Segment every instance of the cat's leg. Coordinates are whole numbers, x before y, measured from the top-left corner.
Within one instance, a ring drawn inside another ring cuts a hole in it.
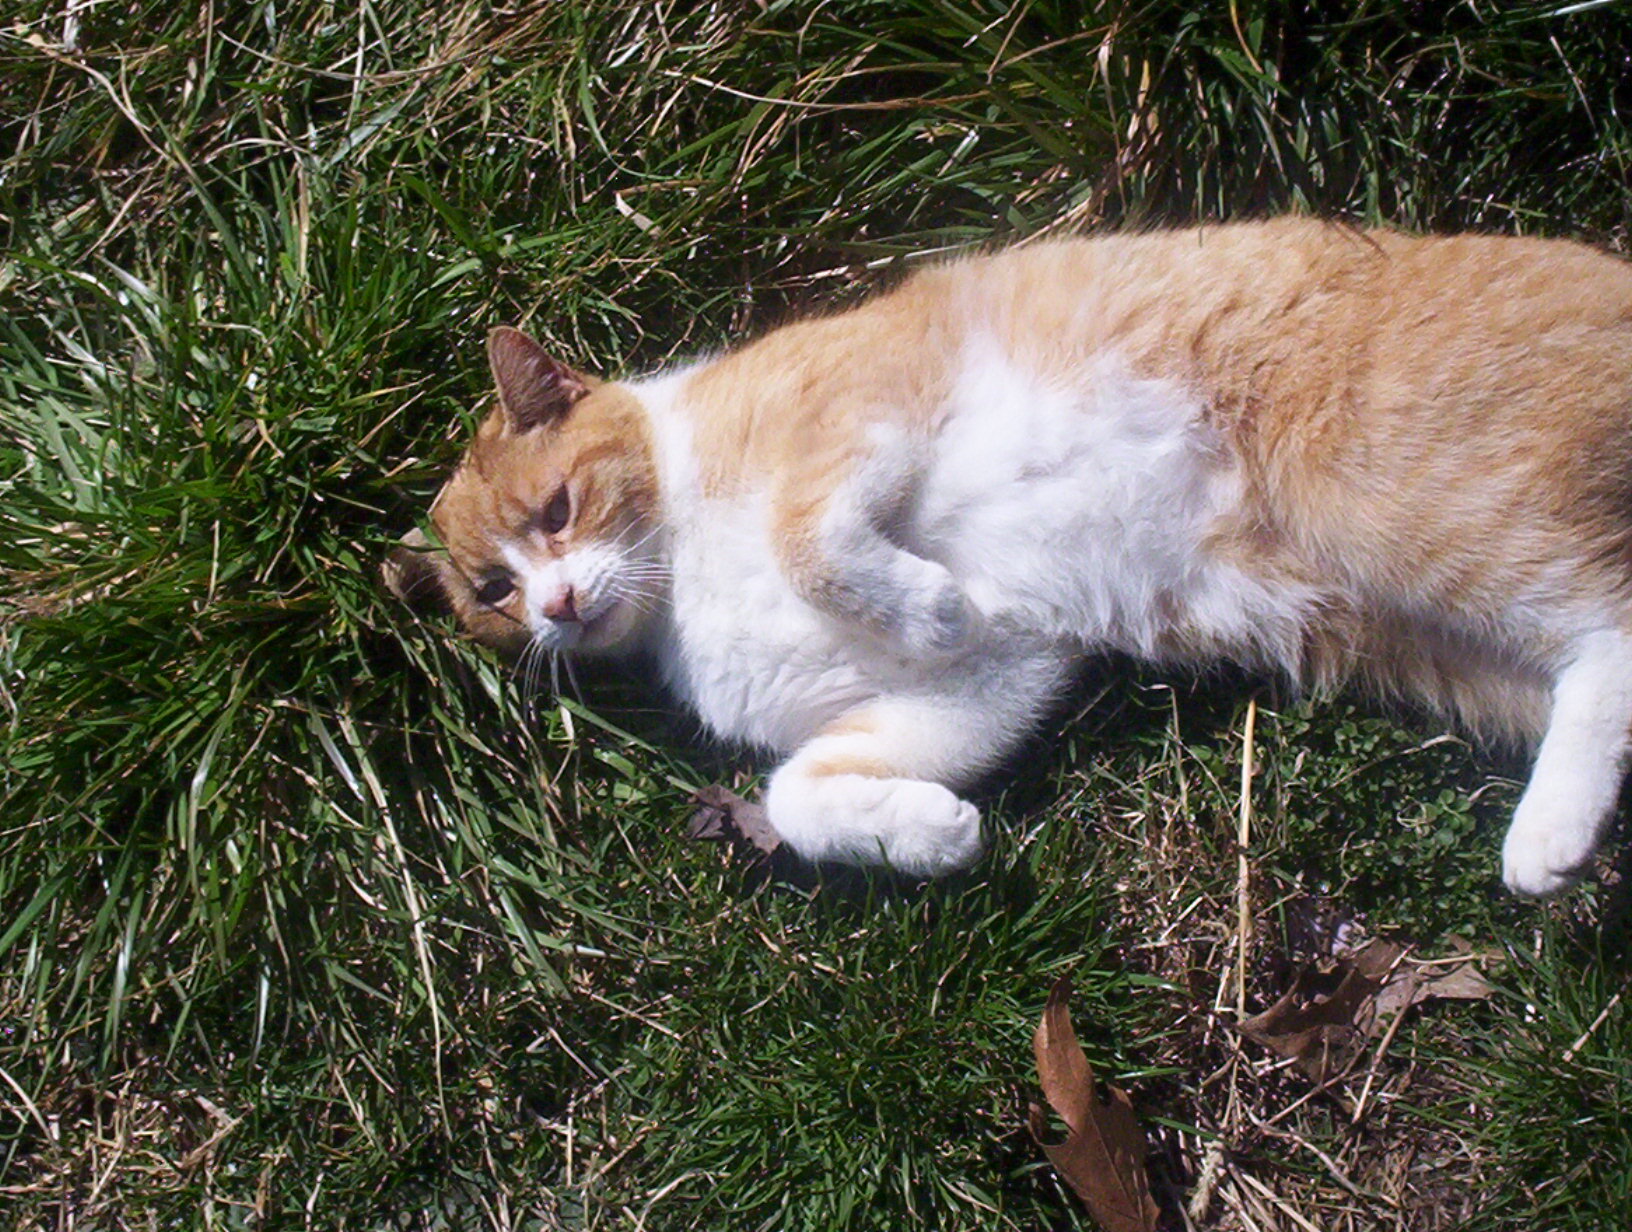
[[[940,654],[954,650],[968,639],[973,626],[973,613],[965,594],[945,566],[902,550],[868,528],[857,525],[830,537],[819,560],[807,553],[788,574],[795,590],[808,602],[829,615],[861,625],[915,655]]]
[[[911,499],[918,475],[917,455],[909,446],[894,438],[876,442],[864,461],[848,461],[849,470],[837,479],[830,473],[812,474],[810,466],[793,469],[776,502],[775,530],[778,559],[795,592],[820,611],[867,628],[916,654],[940,654],[964,644],[973,629],[973,610],[948,568],[905,549],[893,536]]]
[[[765,797],[768,821],[787,844],[804,859],[864,865],[885,865],[912,876],[938,876],[972,864],[983,852],[980,812],[939,780],[962,783],[976,777],[989,759],[990,741],[970,738],[982,734],[963,708],[944,709],[923,701],[883,700],[856,710],[829,725],[772,775]]]
[[[1554,686],[1552,713],[1529,780],[1503,846],[1504,881],[1513,891],[1533,895],[1551,894],[1568,887],[1584,873],[1613,814],[1632,747],[1632,637],[1615,630],[1603,630],[1581,639],[1575,659],[1560,673]]]
[[[911,876],[939,876],[972,864],[983,852],[980,812],[954,792],[997,764],[1034,725],[1061,673],[1039,664],[1024,688],[1005,681],[998,696],[883,698],[854,710],[824,728],[773,774],[764,799],[770,824],[794,851],[809,860],[888,866]]]

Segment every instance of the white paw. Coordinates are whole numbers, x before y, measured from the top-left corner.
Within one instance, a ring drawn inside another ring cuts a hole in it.
[[[974,624],[973,612],[963,592],[949,571],[939,564],[916,558],[908,558],[914,561],[913,576],[904,580],[903,597],[897,620],[897,635],[906,648],[917,654],[942,654],[957,648],[969,638]]]
[[[1518,894],[1539,897],[1554,895],[1576,884],[1588,869],[1596,847],[1592,833],[1567,821],[1550,824],[1536,821],[1520,813],[1509,830],[1503,846],[1503,879],[1508,888]]]
[[[769,823],[794,851],[806,859],[864,865],[885,865],[910,876],[937,877],[968,866],[977,860],[984,849],[978,810],[938,783],[903,779],[881,779],[849,774],[807,775],[786,767],[772,778],[765,797]]]
[[[938,877],[972,865],[984,851],[979,811],[939,784],[906,780],[893,783],[890,805],[897,817],[883,847],[888,866],[912,876]]]

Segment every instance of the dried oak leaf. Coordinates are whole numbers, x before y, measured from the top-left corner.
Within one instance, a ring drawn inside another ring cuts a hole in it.
[[[687,825],[687,837],[707,841],[738,841],[746,843],[763,853],[770,854],[781,845],[781,838],[770,825],[763,807],[736,794],[723,786],[709,785],[699,789],[693,798],[698,806]]]
[[[1305,967],[1284,995],[1266,1011],[1241,1022],[1238,1029],[1244,1035],[1289,1059],[1318,1085],[1347,1070],[1363,1047],[1367,1034],[1361,1022],[1370,1024],[1375,998],[1386,982],[1386,970],[1378,971],[1370,964],[1343,959],[1338,965],[1338,984],[1329,992],[1318,991],[1321,984],[1330,982],[1332,974]]]
[[[1485,1000],[1492,995],[1494,988],[1475,965],[1477,957],[1465,941],[1459,943],[1460,953],[1451,960],[1419,962],[1406,956],[1393,963],[1387,982],[1375,999],[1371,1019],[1366,1025],[1367,1034],[1376,1035],[1386,1028],[1387,1020],[1421,1002],[1433,999]],[[1387,943],[1374,940],[1365,949]]]
[[[1070,977],[1062,977],[1052,988],[1033,1041],[1039,1079],[1046,1099],[1070,1128],[1065,1141],[1051,1145],[1043,1139],[1047,1131],[1046,1113],[1036,1104],[1031,1105],[1029,1123],[1033,1139],[1107,1232],[1156,1232],[1158,1213],[1143,1165],[1147,1146],[1126,1092],[1109,1086],[1107,1100],[1099,1100],[1092,1071],[1075,1037],[1067,1006],[1070,990]]]
[[[1434,998],[1485,999],[1493,988],[1475,968],[1473,955],[1452,964],[1417,962],[1397,943],[1376,938],[1338,960],[1330,969],[1305,968],[1284,996],[1264,1012],[1239,1023],[1241,1033],[1290,1060],[1311,1079],[1322,1084],[1346,1071],[1369,1040],[1383,1032],[1392,1018],[1417,1003]],[[1328,993],[1320,990],[1334,979],[1338,982]]]

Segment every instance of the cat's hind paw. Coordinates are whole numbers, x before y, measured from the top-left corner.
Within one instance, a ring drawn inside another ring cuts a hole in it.
[[[1517,819],[1506,836],[1502,855],[1504,884],[1515,893],[1531,897],[1548,897],[1561,893],[1578,883],[1589,869],[1597,845],[1577,827],[1566,824],[1549,827]]]
[[[899,826],[883,847],[887,865],[907,875],[930,878],[942,876],[973,865],[985,851],[979,810],[945,788],[933,783],[906,781],[897,785],[895,806],[901,810]]]

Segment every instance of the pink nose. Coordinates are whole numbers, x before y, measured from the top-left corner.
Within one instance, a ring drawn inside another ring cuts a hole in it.
[[[555,621],[574,621],[578,619],[575,603],[574,589],[569,585],[562,588],[553,596],[545,601],[542,606],[542,612],[548,618]]]

